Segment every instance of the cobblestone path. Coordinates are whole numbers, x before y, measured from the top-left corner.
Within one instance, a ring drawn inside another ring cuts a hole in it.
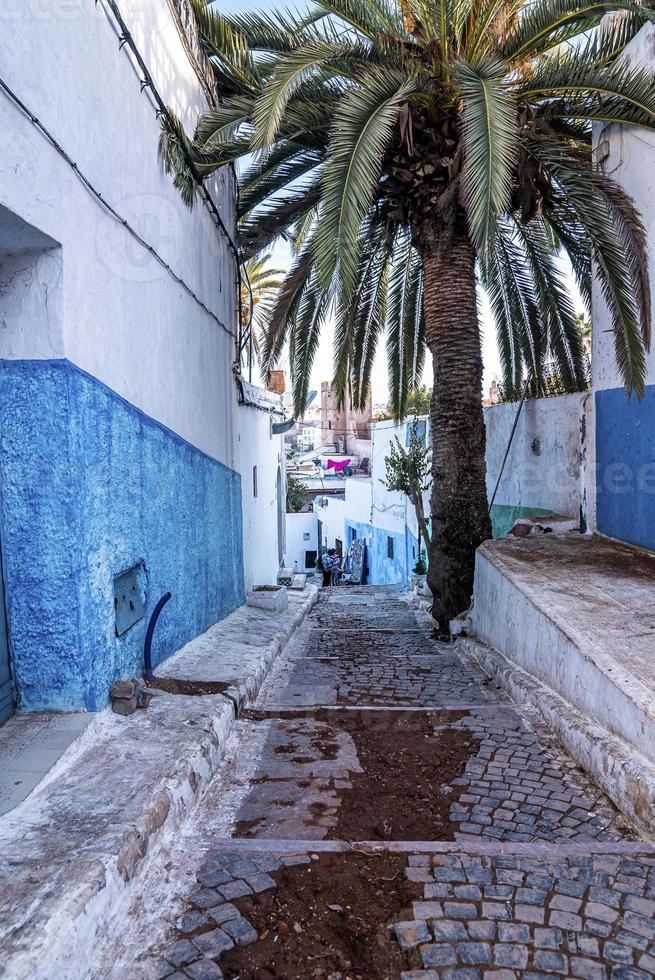
[[[388,936],[404,966],[370,975],[313,966],[306,976],[338,980],[400,977],[405,980],[504,980],[558,976],[610,980],[635,980],[655,976],[655,847],[637,840],[633,829],[531,713],[513,703],[486,677],[460,660],[451,645],[439,643],[395,590],[374,588],[324,590],[317,606],[272,670],[254,707],[238,721],[240,748],[224,778],[202,804],[205,815],[198,826],[202,855],[189,869],[195,882],[179,890],[164,942],[140,961],[134,975],[211,980],[285,975],[227,968],[224,956],[269,940],[267,928],[261,937],[243,903],[276,891],[281,868],[310,864],[327,854],[378,853],[401,855],[406,879],[416,889],[416,899],[388,922]],[[370,833],[339,839],[339,825],[354,786],[366,778],[366,719],[372,735],[391,749],[402,735],[415,730],[423,745],[469,745],[457,774],[438,787],[449,831],[432,835],[372,839]]]

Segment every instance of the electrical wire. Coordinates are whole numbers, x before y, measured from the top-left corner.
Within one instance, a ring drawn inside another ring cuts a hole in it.
[[[242,274],[240,254],[238,248],[225,224],[215,203],[200,174],[184,141],[180,141],[180,149],[205,205],[210,212],[217,227],[224,236],[236,262],[237,310],[239,329],[238,345],[242,344],[242,315],[241,308]],[[110,10],[119,29],[119,45],[122,50],[126,45],[136,61],[141,73],[141,90],[148,89],[156,105],[157,115],[165,117],[173,129],[176,125],[175,120],[156,87],[150,72],[123,17],[116,0],[100,0]],[[235,337],[234,333],[230,331],[231,335]],[[238,353],[240,361],[240,349]],[[100,1],[94,0],[96,4]]]
[[[83,185],[95,200],[136,240],[187,293],[198,305],[208,315],[228,334],[236,340],[236,335],[200,298],[186,281],[174,271],[170,265],[160,254],[100,192],[49,130],[9,86],[1,77],[0,88],[5,94],[30,121],[69,166]]]

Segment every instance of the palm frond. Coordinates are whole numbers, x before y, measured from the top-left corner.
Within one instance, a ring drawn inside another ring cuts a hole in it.
[[[359,86],[350,90],[335,113],[329,152],[324,171],[321,218],[317,245],[320,270],[324,282],[330,281],[337,265],[345,290],[351,287],[355,277],[361,226],[373,198],[385,150],[399,116],[401,106],[415,90],[415,80],[397,71],[374,68],[368,71]]]
[[[643,18],[644,22],[652,16],[652,12],[637,0],[610,0],[606,3],[595,0],[538,0],[524,6],[516,27],[509,34],[501,48],[503,58],[519,59],[540,54],[552,49],[569,38],[582,34],[598,25],[605,15],[612,12],[625,10]]]
[[[462,182],[471,236],[480,252],[485,252],[492,237],[496,217],[506,209],[511,189],[512,169],[515,153],[516,107],[514,97],[505,84],[505,67],[499,63],[489,63],[473,66],[461,60],[455,70],[455,79],[462,93],[464,104],[462,122],[465,157],[462,173]]]
[[[593,171],[570,170],[564,149],[551,140],[527,140],[531,152],[551,173],[572,206],[591,240],[598,279],[613,322],[617,363],[628,392],[635,391],[639,397],[643,393],[645,377],[645,346],[650,336],[650,322],[649,311],[644,305],[642,293],[643,271],[647,267],[646,258],[639,243],[645,241],[645,233],[637,212],[623,200],[624,216],[622,222],[610,195],[603,188]],[[624,223],[631,209],[628,237]]]
[[[304,83],[313,78],[352,72],[355,63],[366,60],[368,49],[361,45],[333,44],[323,41],[315,41],[309,44],[301,46],[279,59],[272,75],[261,91],[254,108],[253,119],[255,130],[253,137],[253,147],[260,149],[271,144],[278,132],[288,104]]]

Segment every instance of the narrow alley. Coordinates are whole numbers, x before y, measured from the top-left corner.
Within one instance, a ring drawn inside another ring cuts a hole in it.
[[[639,841],[628,823],[530,713],[515,705],[477,669],[463,661],[453,645],[434,641],[427,624],[393,587],[323,590],[319,602],[274,666],[253,707],[241,713],[220,774],[163,861],[151,869],[129,911],[121,941],[97,975],[235,980],[281,978],[463,980],[553,976],[634,980],[655,975],[655,849]]]

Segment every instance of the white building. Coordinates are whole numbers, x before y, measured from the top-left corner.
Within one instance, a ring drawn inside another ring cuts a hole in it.
[[[14,4],[0,15],[6,37],[0,73],[10,92],[0,92],[0,447],[0,540],[4,585],[0,598],[0,721],[14,710],[101,708],[113,679],[141,672],[144,633],[151,611],[163,592],[173,593],[156,632],[155,657],[159,661],[242,603],[246,586],[275,581],[284,531],[278,505],[285,476],[280,437],[272,435],[270,401],[253,408],[239,404],[232,372],[237,342],[234,185],[229,170],[207,183],[225,231],[201,202],[189,211],[158,162],[157,93],[190,131],[213,97],[196,40],[182,24],[183,0],[122,0],[120,8],[135,47],[118,44],[124,29],[101,0],[97,3],[47,4],[25,24],[26,12]],[[134,59],[137,50],[154,83],[142,90],[143,70]]]

